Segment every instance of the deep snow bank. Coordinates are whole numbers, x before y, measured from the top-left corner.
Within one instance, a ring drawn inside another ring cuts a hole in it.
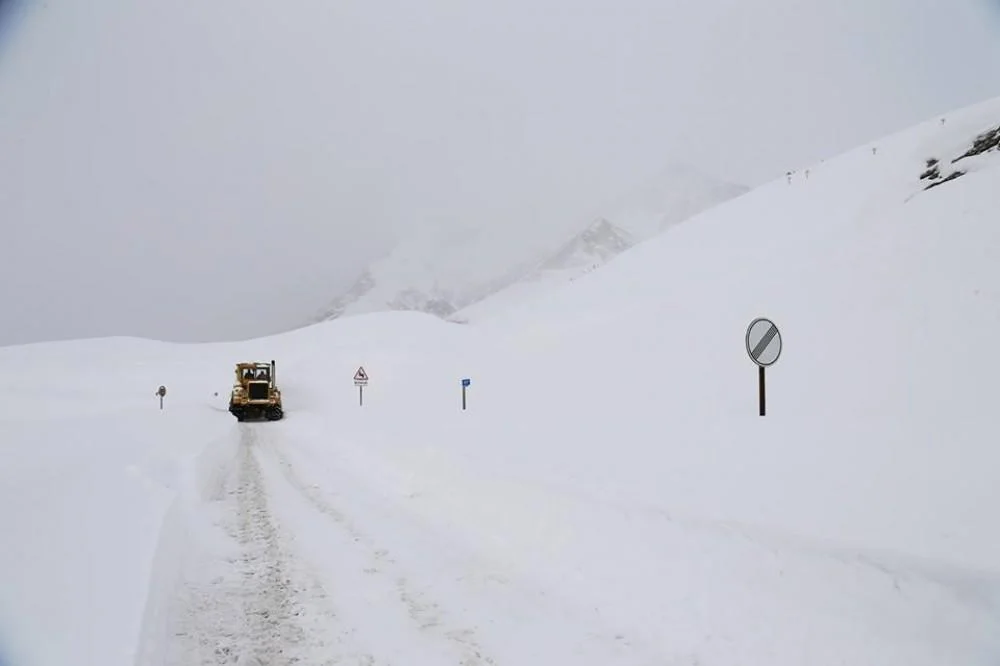
[[[228,416],[213,403],[217,374],[186,353],[185,348],[137,340],[117,339],[0,348],[0,364],[11,381],[0,386],[0,532],[4,538],[0,551],[0,622],[15,665],[131,663],[164,517],[198,451],[215,432],[232,427]],[[160,383],[168,384],[167,409],[161,412],[153,392]]]

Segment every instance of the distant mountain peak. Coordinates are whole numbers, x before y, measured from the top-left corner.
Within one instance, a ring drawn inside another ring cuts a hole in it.
[[[561,270],[574,267],[603,263],[635,245],[637,241],[634,236],[604,217],[597,217],[586,228],[568,242],[553,255],[540,265],[540,270]]]
[[[370,268],[366,268],[347,291],[333,301],[330,305],[319,312],[316,317],[316,321],[324,321],[338,318],[344,314],[351,304],[361,300],[375,288],[376,284]]]
[[[671,164],[638,188],[615,199],[560,245],[545,243],[552,230],[538,230],[537,234],[512,237],[505,230],[479,229],[467,223],[462,228],[439,226],[413,232],[386,256],[370,265],[356,281],[313,319],[321,321],[348,315],[390,310],[417,310],[444,318],[517,283],[534,281],[544,274],[558,274],[566,280],[595,269],[640,242],[708,208],[743,194],[748,188],[715,179],[690,168]]]

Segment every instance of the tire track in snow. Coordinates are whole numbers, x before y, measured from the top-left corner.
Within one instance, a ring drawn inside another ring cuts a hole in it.
[[[190,525],[204,530],[200,537],[181,542],[185,561],[181,573],[181,584],[170,612],[165,643],[160,649],[143,646],[147,658],[136,663],[172,666],[333,666],[338,665],[377,666],[373,655],[353,649],[353,628],[342,623],[334,611],[331,597],[319,581],[287,548],[288,538],[274,518],[255,449],[260,445],[252,427],[241,428],[236,467],[224,480],[214,503],[221,506],[201,505],[207,512],[214,508],[220,515],[214,525]],[[220,545],[211,543],[226,536],[230,538],[228,553],[214,552]],[[191,518],[198,524],[205,514]]]
[[[321,587],[313,581],[293,580],[291,576],[293,567],[281,545],[277,528],[270,514],[258,463],[251,448],[253,431],[245,428],[244,437],[249,436],[250,441],[242,440],[240,450],[240,480],[237,492],[237,524],[231,528],[243,551],[241,558],[241,578],[247,592],[243,598],[244,644],[240,646],[241,660],[249,664],[294,664],[302,661],[302,649],[310,647],[306,628],[303,621],[303,596],[321,600],[326,596]],[[331,611],[325,619],[334,620]]]
[[[350,537],[351,541],[363,549],[366,558],[371,564],[363,571],[367,575],[384,577],[391,582],[398,600],[402,605],[413,624],[422,632],[432,632],[452,646],[459,654],[458,666],[494,666],[497,662],[487,654],[479,643],[474,629],[450,625],[446,612],[439,605],[414,588],[387,549],[382,548],[361,530],[346,514],[331,503],[316,487],[305,484],[298,476],[290,460],[275,446],[265,446],[267,454],[273,458],[286,482],[318,512],[333,522]]]

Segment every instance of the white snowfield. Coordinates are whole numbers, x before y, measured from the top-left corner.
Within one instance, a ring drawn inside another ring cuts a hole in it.
[[[1000,153],[995,150],[951,164],[982,132],[1000,125],[1000,98],[920,126],[753,191],[641,244],[579,280],[477,307],[476,320],[462,326],[413,312],[355,316],[245,343],[182,346],[128,338],[0,348],[0,662],[7,666],[329,665],[820,666],[995,666],[1000,660],[1000,420]],[[224,409],[233,363],[275,359],[288,415],[281,423],[237,424]],[[780,326],[785,350],[767,374],[767,417],[757,416],[757,372],[743,348],[746,325],[760,315]],[[932,157],[967,174],[927,191],[919,177]],[[360,364],[371,377],[361,407],[351,378]],[[461,411],[461,378],[470,377],[468,410]],[[153,391],[168,386],[163,412]]]

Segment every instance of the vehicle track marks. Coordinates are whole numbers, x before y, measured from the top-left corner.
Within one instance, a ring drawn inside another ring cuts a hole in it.
[[[370,564],[362,572],[367,575],[381,577],[391,583],[399,602],[403,605],[410,620],[420,631],[432,633],[450,644],[459,654],[458,666],[494,666],[497,662],[487,654],[479,643],[474,629],[455,626],[446,611],[425,593],[417,590],[391,553],[373,540],[348,516],[331,502],[319,488],[302,482],[289,458],[275,446],[267,446],[267,455],[273,458],[286,481],[319,513],[331,520],[350,536],[352,542],[364,551],[365,558]]]
[[[236,463],[222,485],[223,493],[200,507],[206,510],[192,517],[191,533],[202,536],[183,542],[184,560],[180,586],[173,597],[166,640],[161,651],[145,647],[146,660],[137,663],[171,666],[378,666],[374,656],[356,645],[354,628],[342,622],[334,610],[333,599],[314,574],[288,549],[289,536],[274,518],[256,452],[260,445],[252,428],[241,428]]]

